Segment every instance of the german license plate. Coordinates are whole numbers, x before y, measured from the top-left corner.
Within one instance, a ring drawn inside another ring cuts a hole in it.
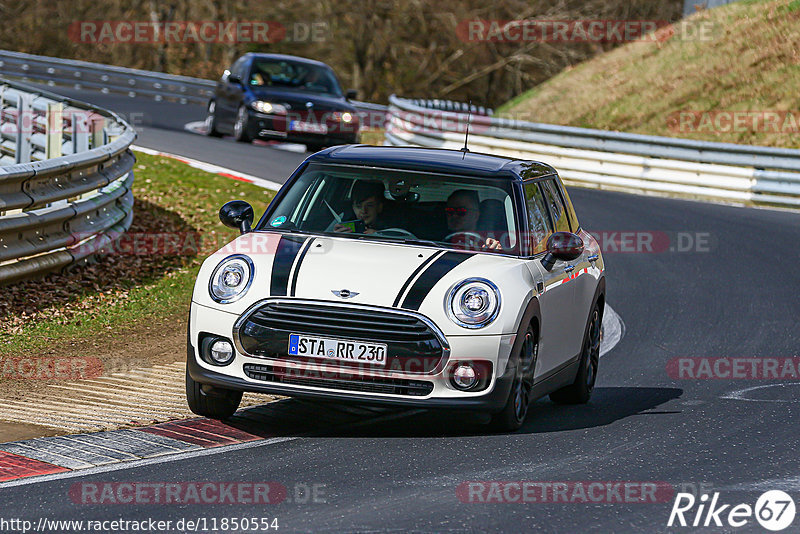
[[[296,334],[290,334],[288,354],[313,358],[352,362],[373,365],[385,366],[387,359],[387,344],[373,343]]]
[[[299,121],[295,120],[290,122],[290,130],[294,131],[311,133],[320,134],[327,134],[328,128],[326,124],[315,123],[311,122]]]

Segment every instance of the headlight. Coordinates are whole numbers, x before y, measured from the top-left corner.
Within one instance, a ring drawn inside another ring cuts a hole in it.
[[[338,112],[333,112],[331,116],[335,121],[349,123],[354,119],[353,115],[349,112],[340,112],[336,111]]]
[[[288,110],[284,105],[263,101],[253,101],[250,106],[257,111],[261,113],[268,114],[278,114],[283,115],[287,114]]]
[[[251,285],[254,272],[253,263],[247,256],[241,255],[235,255],[227,258],[218,265],[213,272],[209,284],[209,292],[211,297],[217,302],[225,304],[234,302],[242,297],[247,291]]]
[[[488,280],[477,278],[470,278],[456,284],[449,292],[445,304],[450,319],[457,324],[466,328],[482,328],[491,323],[497,316],[500,306],[500,294],[498,288]]]

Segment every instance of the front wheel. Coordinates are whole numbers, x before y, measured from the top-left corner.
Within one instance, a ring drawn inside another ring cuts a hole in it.
[[[238,110],[236,120],[234,126],[234,137],[236,141],[246,143],[251,142],[251,138],[247,132],[248,115],[247,110],[244,106],[240,106]]]
[[[573,383],[550,394],[551,401],[561,404],[584,404],[588,402],[591,396],[596,380],[599,361],[602,316],[599,308],[596,304],[590,316],[588,330],[584,342],[578,373]]]
[[[213,394],[209,394],[202,391],[202,385],[191,378],[187,368],[185,380],[186,380],[186,394],[188,406],[192,412],[198,415],[215,419],[227,419],[235,413],[241,401],[242,395],[241,391],[226,390],[215,388]]]
[[[516,363],[516,367],[511,389],[506,403],[502,410],[492,415],[490,427],[493,431],[502,432],[509,432],[518,430],[523,424],[527,416],[529,407],[532,400],[533,379],[538,355],[538,333],[533,325],[529,325]]]

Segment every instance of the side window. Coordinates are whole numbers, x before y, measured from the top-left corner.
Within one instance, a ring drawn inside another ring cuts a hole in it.
[[[559,190],[564,201],[571,228],[572,228],[572,232],[577,232],[580,226],[575,212],[570,198],[563,183],[558,179],[557,183]]]
[[[556,231],[571,231],[569,219],[566,210],[559,194],[554,179],[543,180],[542,185],[545,192],[547,202],[553,222]]]
[[[548,215],[544,197],[542,191],[536,182],[529,182],[524,184],[524,188],[529,225],[530,238],[532,254],[536,254],[546,250],[547,239],[553,231]]]

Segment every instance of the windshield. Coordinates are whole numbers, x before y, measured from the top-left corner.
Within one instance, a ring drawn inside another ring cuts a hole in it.
[[[331,69],[316,65],[285,60],[265,59],[254,59],[248,83],[252,86],[289,88],[297,90],[341,96],[341,89]]]
[[[367,239],[439,246],[445,248],[518,254],[518,242],[510,181],[460,177],[416,172],[337,165],[311,164],[276,205],[272,207],[261,228]]]

